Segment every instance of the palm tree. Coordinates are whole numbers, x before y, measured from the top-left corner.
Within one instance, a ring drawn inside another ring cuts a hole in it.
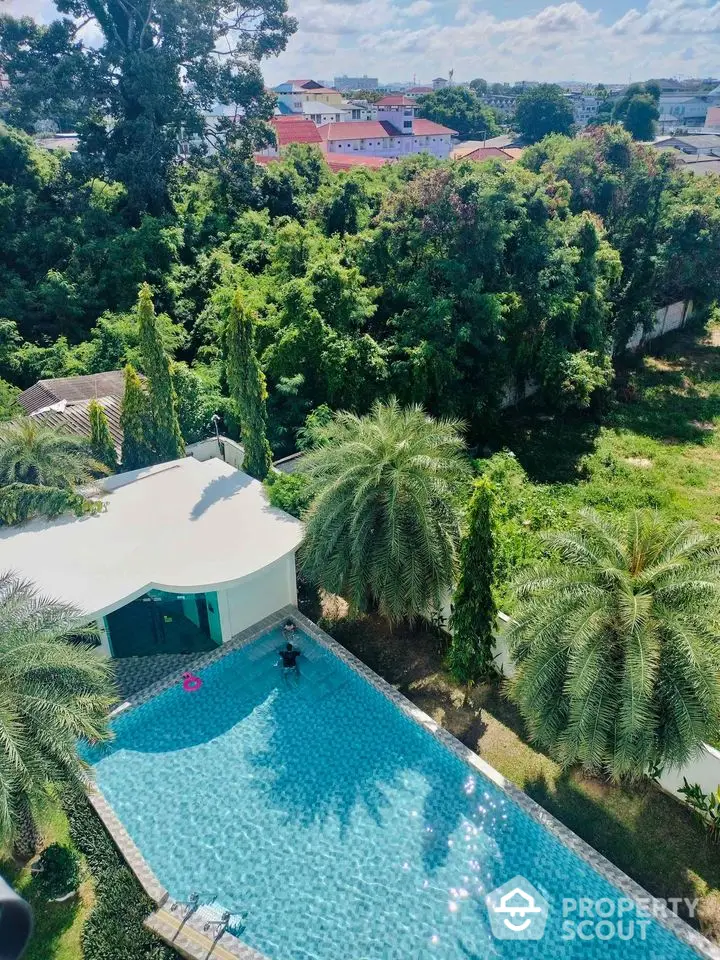
[[[0,486],[18,482],[27,484],[67,489],[91,481],[95,475],[109,472],[107,467],[91,457],[87,440],[44,425],[29,416],[0,426]]]
[[[10,573],[0,574],[0,845],[14,842],[17,855],[27,859],[35,850],[37,838],[30,807],[51,783],[77,781],[86,768],[77,753],[78,740],[96,741],[108,738],[108,710],[116,698],[108,661],[95,655],[89,644],[78,641],[78,637],[91,636],[91,631],[79,625],[77,610],[39,595],[31,584]]]
[[[377,402],[368,416],[361,417],[345,412],[336,413],[327,425],[316,428],[315,448],[303,458],[302,467],[313,483],[314,497],[306,516],[306,535],[302,563],[307,577],[328,591],[341,595],[357,610],[375,609],[392,621],[418,617],[429,618],[440,610],[454,582],[460,535],[459,511],[456,502],[459,487],[469,474],[459,421],[431,419],[419,406],[401,408],[395,399],[385,404]]]
[[[696,754],[703,740],[717,735],[720,707],[720,548],[691,522],[668,523],[655,514],[637,511],[624,522],[615,522],[588,510],[581,513],[577,530],[546,537],[553,557],[520,575],[515,584],[519,603],[508,638],[518,669],[510,690],[527,724],[530,736],[565,765],[581,763],[586,769],[611,775],[612,779],[634,778],[667,766],[679,766]]]

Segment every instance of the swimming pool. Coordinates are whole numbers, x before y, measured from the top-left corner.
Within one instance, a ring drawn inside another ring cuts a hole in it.
[[[90,756],[98,786],[159,880],[175,900],[186,901],[193,891],[244,918],[243,941],[272,960],[478,960],[488,958],[655,958],[689,960],[698,954],[657,921],[646,923],[644,939],[564,939],[562,899],[616,900],[625,896],[517,804],[507,793],[436,738],[325,645],[300,632],[296,641],[302,652],[300,680],[284,678],[276,664],[282,633],[275,629],[201,670],[202,690],[188,694],[178,684],[115,718],[115,742]],[[488,893],[518,875],[524,876],[551,905],[543,939],[523,942],[493,938],[485,900]]]

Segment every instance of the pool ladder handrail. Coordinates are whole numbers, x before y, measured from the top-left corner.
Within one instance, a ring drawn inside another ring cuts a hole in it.
[[[203,927],[203,931],[207,933],[212,928],[217,928],[214,937],[214,941],[219,941],[226,931],[230,923],[232,916],[231,912],[226,910],[222,914],[219,920],[209,920],[204,923]]]
[[[192,914],[198,910],[200,906],[200,894],[193,891],[187,901],[174,901],[170,907],[170,912],[175,912],[176,909],[184,907],[185,911],[184,918],[187,919]]]

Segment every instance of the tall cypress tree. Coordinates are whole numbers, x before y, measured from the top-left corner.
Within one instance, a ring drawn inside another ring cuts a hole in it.
[[[245,452],[243,470],[261,481],[266,477],[272,465],[272,454],[267,438],[267,416],[266,407],[267,393],[265,377],[258,362],[254,347],[254,332],[252,316],[245,308],[240,291],[235,294],[226,325],[227,377],[230,394],[236,406],[241,426],[241,437]]]
[[[170,360],[165,350],[158,326],[150,287],[146,283],[141,286],[138,304],[138,314],[140,333],[140,349],[148,385],[148,397],[153,430],[152,443],[157,463],[182,458],[185,454],[185,447],[179,425],[177,413],[177,400],[170,373]]]
[[[467,514],[467,529],[461,543],[460,558],[460,576],[453,600],[453,612],[450,623],[452,639],[448,655],[448,667],[459,680],[468,683],[476,682],[488,674],[492,668],[494,639],[497,610],[493,594],[494,572],[494,537],[492,511],[493,487],[488,478],[480,478],[475,483]]]
[[[146,428],[149,422],[149,402],[147,393],[137,372],[131,364],[125,366],[125,382],[120,421],[123,432],[122,459],[123,470],[133,470],[153,464],[153,451],[152,446],[146,434]]]
[[[104,409],[97,400],[92,400],[89,405],[88,410],[90,425],[90,446],[93,457],[109,468],[112,472],[116,472],[118,467],[117,455],[114,443],[109,428],[108,420]]]

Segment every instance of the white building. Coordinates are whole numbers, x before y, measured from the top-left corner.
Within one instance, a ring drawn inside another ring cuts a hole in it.
[[[182,653],[213,649],[263,618],[296,601],[295,554],[303,536],[300,521],[269,505],[263,484],[216,458],[202,462],[189,458],[115,476],[102,483],[103,513],[85,517],[63,516],[53,521],[41,520],[0,530],[0,570],[11,570],[35,584],[41,593],[77,607],[86,622],[97,621],[103,653],[116,657],[162,653]]]
[[[575,124],[580,128],[584,128],[592,124],[596,121],[599,108],[602,102],[600,98],[591,94],[575,93],[570,93],[568,96],[572,107]]]

